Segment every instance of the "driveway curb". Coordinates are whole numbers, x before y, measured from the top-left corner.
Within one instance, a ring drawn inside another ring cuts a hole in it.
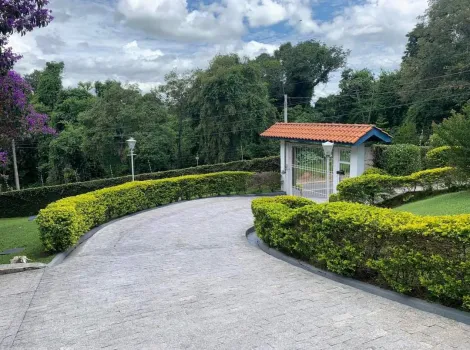
[[[250,244],[257,247],[264,252],[278,259],[317,275],[321,276],[339,283],[353,287],[371,294],[379,296],[402,304],[423,311],[431,313],[469,325],[470,325],[470,313],[465,312],[438,304],[432,303],[416,298],[408,296],[389,290],[384,289],[364,282],[338,275],[334,273],[317,268],[307,263],[294,258],[271,248],[266,244],[256,235],[255,228],[251,227],[246,232],[247,239]]]

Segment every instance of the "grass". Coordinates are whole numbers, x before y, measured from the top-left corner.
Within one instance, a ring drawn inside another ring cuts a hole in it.
[[[464,192],[449,193],[410,203],[395,208],[394,210],[410,212],[420,216],[429,215],[433,216],[446,215],[470,214],[470,191],[462,191]]]
[[[25,248],[25,250],[19,253],[8,255],[0,255],[0,264],[8,264],[11,258],[17,255],[25,255],[34,262],[41,262],[45,263],[49,262],[53,259],[54,255],[44,253],[42,244],[39,237],[39,233],[37,225],[35,221],[29,221],[28,218],[13,218],[9,219],[0,219],[0,252],[14,248]]]

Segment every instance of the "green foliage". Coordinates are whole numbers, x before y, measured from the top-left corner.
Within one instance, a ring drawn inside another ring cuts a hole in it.
[[[131,181],[131,176],[120,177],[61,185],[27,189],[19,191],[0,193],[0,217],[10,217],[35,215],[40,209],[44,208],[49,204],[62,198],[80,194],[111,186],[122,184]],[[140,181],[166,178],[189,175],[228,171],[272,172],[279,174],[280,164],[279,156],[263,158],[245,161],[240,161],[181,169],[136,175],[136,180]],[[271,180],[267,183],[272,184],[274,180]]]
[[[41,240],[46,251],[62,251],[75,244],[81,236],[94,227],[119,217],[129,214],[182,200],[187,200],[222,194],[243,193],[247,190],[247,185],[253,174],[249,172],[223,172],[214,174],[196,175],[191,175],[174,178],[133,182],[103,189],[72,197],[68,197],[50,204],[40,211],[37,220],[39,227]]]
[[[408,144],[399,144],[395,145],[375,145],[373,148],[374,166],[384,170],[389,174],[394,175],[408,175],[422,169],[422,151],[419,146]]]
[[[470,37],[468,29],[470,25],[470,8],[467,0],[432,0],[428,9],[415,28],[408,35],[409,40],[406,52],[401,67],[402,83],[401,92],[405,103],[411,104],[410,111],[419,127],[429,128],[433,121],[439,122],[448,116],[453,109],[459,111],[464,103],[468,102],[468,85],[470,81],[468,48],[470,44]]]
[[[251,63],[260,66],[264,81],[267,83],[271,99],[277,102],[282,102],[282,90],[290,97],[313,97],[314,90],[317,85],[321,83],[327,83],[329,78],[330,73],[344,66],[346,62],[346,58],[349,53],[340,47],[334,46],[329,46],[314,40],[309,40],[294,45],[289,42],[282,45],[276,50],[272,56],[267,54],[262,54]],[[304,103],[300,100],[293,101],[294,106],[295,105]],[[283,81],[285,78],[285,85],[283,90]]]
[[[452,148],[446,152],[451,164],[456,166],[460,173],[467,177],[470,172],[470,102],[463,109],[463,113],[457,113],[453,112],[450,118],[446,119],[440,124],[434,126],[434,133],[448,145]]]
[[[59,94],[62,89],[62,75],[64,68],[64,62],[47,62],[44,71],[40,73],[37,84],[37,88],[35,91],[33,103],[37,100],[37,103],[42,104],[48,111],[52,111],[57,101]]]
[[[272,154],[272,148],[268,147],[275,142],[259,138],[259,134],[275,122],[277,114],[275,109],[270,102],[267,87],[263,80],[260,68],[256,65],[243,64],[237,55],[216,56],[206,71],[200,71],[196,73],[195,81],[189,93],[192,99],[189,107],[196,129],[198,140],[192,141],[199,143],[199,155],[207,162],[211,163],[228,161],[234,159],[234,155],[243,155],[250,158],[255,154]],[[261,150],[265,144],[265,152]]]
[[[426,153],[425,160],[427,168],[436,168],[443,167],[451,165],[451,159],[450,161],[452,149],[450,146],[442,146],[432,149]]]
[[[414,122],[407,121],[398,128],[393,136],[393,144],[405,144],[420,145],[420,140],[416,126]]]
[[[387,172],[384,170],[379,168],[373,167],[366,169],[363,174],[364,175],[377,175],[375,174],[382,175],[387,175]]]
[[[421,171],[405,176],[398,176],[374,174],[360,176],[342,181],[337,188],[340,200],[344,201],[361,203],[374,204],[395,196],[402,190],[406,188],[409,192],[413,192],[420,188],[430,192],[444,188],[448,189],[461,184],[456,181],[455,174],[455,169],[451,167],[447,167]]]
[[[400,76],[399,72],[383,72],[376,78],[371,71],[365,69],[355,71],[351,69],[345,69],[342,74],[342,78],[340,82],[340,92],[336,95],[331,95],[320,99],[316,102],[314,110],[325,122],[358,123],[373,123],[382,128],[388,129],[397,127],[402,123],[406,110],[400,99],[399,90],[400,86],[399,82]]]
[[[470,248],[470,215],[439,217],[419,217],[412,214],[358,204],[339,202],[335,203],[317,204],[299,198],[297,205],[294,197],[259,198],[252,202],[252,209],[255,219],[255,226],[258,236],[269,245],[301,259],[340,274],[378,282],[399,292],[414,294],[434,299],[448,305],[468,307],[470,293],[469,272],[470,265],[464,252]]]

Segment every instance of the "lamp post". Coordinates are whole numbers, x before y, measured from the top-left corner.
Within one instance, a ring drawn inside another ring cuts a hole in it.
[[[135,181],[134,168],[134,149],[136,144],[136,140],[132,137],[126,141],[130,150],[131,156],[131,165],[132,177],[132,181]]]
[[[199,158],[200,160],[198,153],[197,154],[195,158],[197,163],[197,166],[199,166]]]
[[[328,199],[330,192],[330,158],[332,157],[333,151],[334,143],[330,142],[325,142],[323,143],[322,144],[323,150],[326,157],[327,166],[326,167],[326,179],[327,197]]]

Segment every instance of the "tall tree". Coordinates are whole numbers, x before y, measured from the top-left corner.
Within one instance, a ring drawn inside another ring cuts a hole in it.
[[[59,96],[59,94],[62,90],[62,75],[64,68],[64,62],[47,62],[44,71],[41,72],[37,83],[37,87],[34,94],[33,103],[36,103],[37,108],[45,111],[46,112],[52,112],[57,101]],[[38,104],[44,107],[41,108]]]
[[[263,78],[269,85],[270,97],[278,102],[282,102],[283,94],[284,93],[291,97],[312,97],[316,86],[321,83],[327,83],[330,73],[344,66],[348,52],[337,46],[328,46],[319,42],[314,40],[310,40],[293,45],[290,43],[283,44],[272,56],[265,54],[260,55],[255,61],[261,67]],[[293,101],[294,105],[302,103]]]
[[[470,7],[467,0],[430,0],[430,7],[414,30],[408,34],[408,43],[401,69],[402,85],[401,94],[410,106],[408,120],[417,123],[419,129],[430,127],[432,121],[439,122],[453,110],[460,110],[470,96],[470,57],[469,53],[470,41]]]
[[[171,112],[177,116],[177,123],[178,137],[177,141],[178,155],[178,167],[182,167],[184,163],[183,154],[183,146],[186,150],[187,145],[183,145],[184,140],[183,138],[183,134],[185,130],[185,123],[188,119],[187,110],[189,102],[189,92],[194,80],[195,74],[187,74],[179,75],[175,70],[165,76],[165,85],[160,86],[158,90],[163,96],[164,101],[169,107]]]
[[[259,133],[269,126],[275,119],[277,113],[269,101],[268,89],[262,78],[262,73],[259,67],[241,62],[237,55],[227,55],[214,58],[208,69],[197,73],[195,81],[191,91],[191,106],[192,116],[199,135],[199,148],[203,159],[207,162],[222,162],[251,156],[249,152],[256,152],[263,153]]]

